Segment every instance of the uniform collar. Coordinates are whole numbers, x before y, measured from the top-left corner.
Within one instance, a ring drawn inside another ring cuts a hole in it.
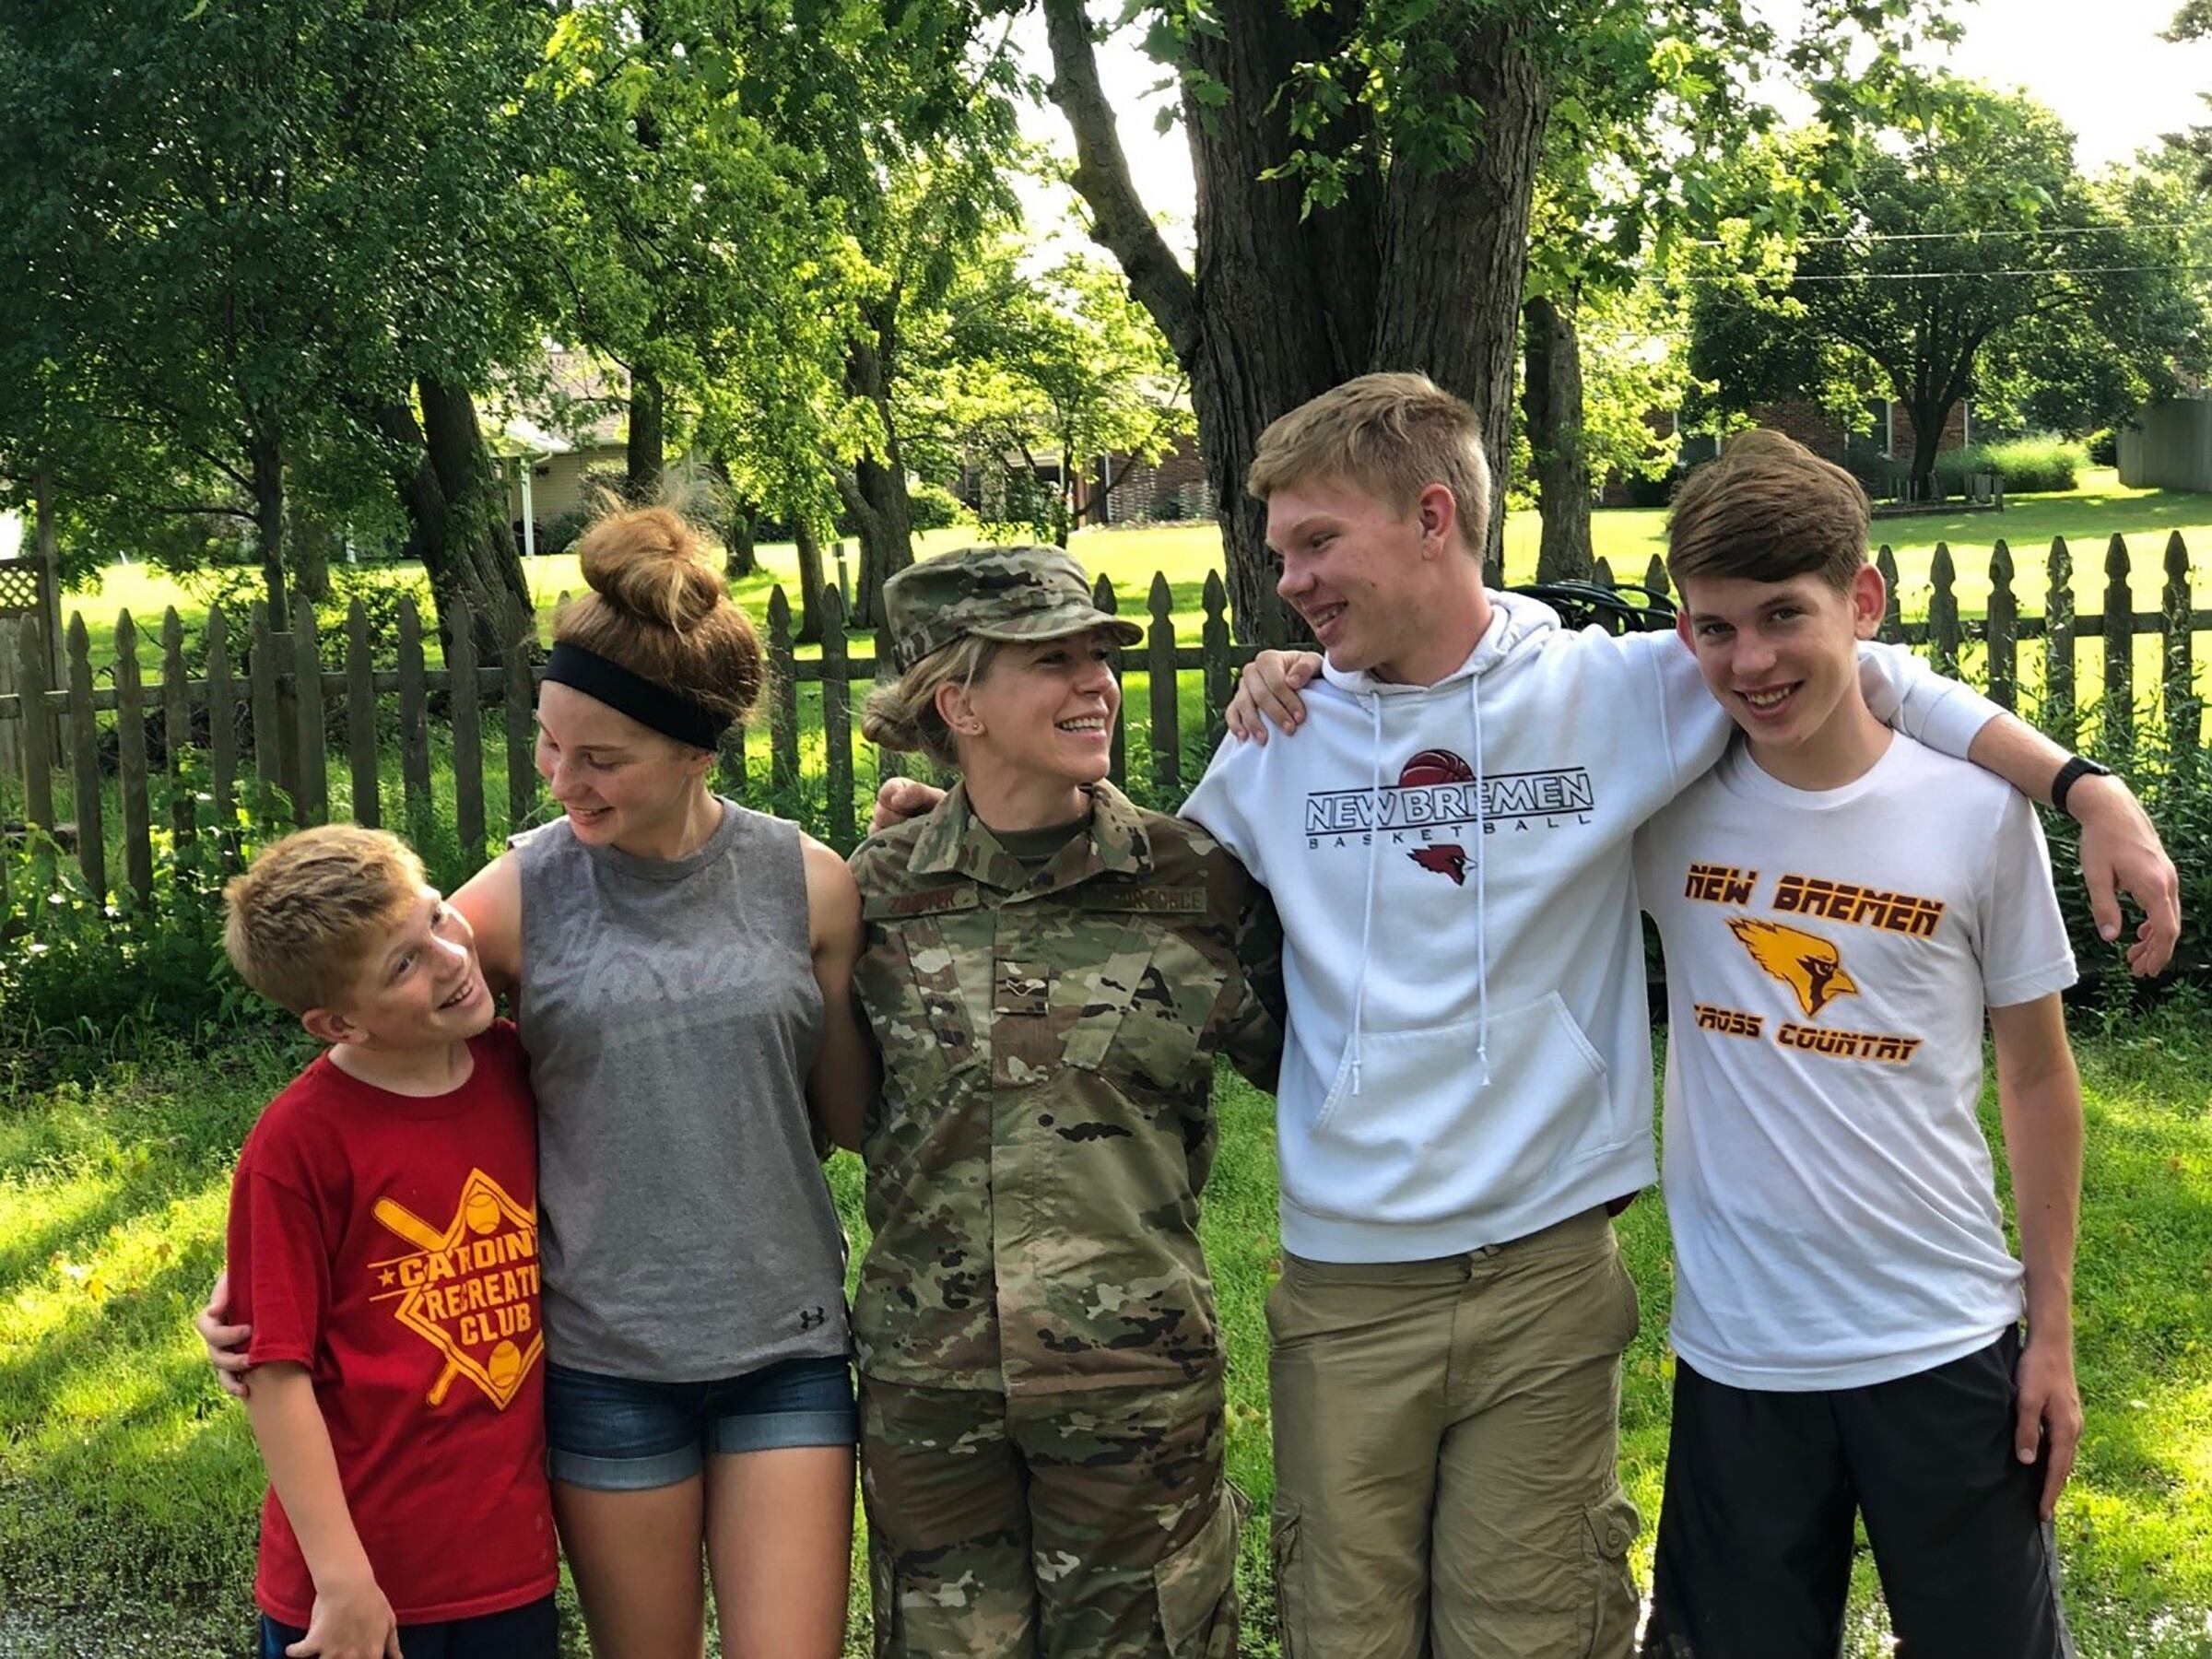
[[[1152,852],[1137,809],[1112,783],[1101,781],[1089,790],[1094,808],[1087,834],[1077,836],[1032,878],[971,810],[963,784],[956,784],[924,825],[908,866],[914,875],[959,874],[1008,892],[1043,893],[1072,886],[1098,874],[1147,875],[1152,870]]]

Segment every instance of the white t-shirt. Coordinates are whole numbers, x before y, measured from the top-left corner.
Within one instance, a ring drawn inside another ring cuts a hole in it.
[[[2075,965],[2053,888],[2047,847],[2030,805],[1998,778],[1898,735],[1866,774],[1837,791],[1791,789],[1758,767],[1738,740],[1717,767],[1638,832],[1638,890],[1665,945],[1670,1023],[1664,1112],[1664,1185],[1676,1251],[1675,1348],[1699,1373],[1736,1388],[1797,1392],[1862,1386],[1926,1371],[1983,1347],[2022,1313],[2022,1268],[2007,1251],[1988,1144],[1979,1124],[1984,1007],[2027,1003],[2074,982]]]

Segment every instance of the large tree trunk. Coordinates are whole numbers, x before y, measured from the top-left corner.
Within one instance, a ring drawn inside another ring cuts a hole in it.
[[[722,529],[725,550],[725,578],[732,582],[755,575],[759,570],[757,541],[759,509],[758,504],[746,500],[732,500],[724,514]]]
[[[504,662],[510,644],[532,609],[529,591],[505,509],[505,499],[483,441],[472,393],[426,375],[418,380],[422,419],[405,403],[385,403],[370,411],[376,427],[415,462],[394,479],[411,524],[406,553],[425,564],[437,608],[441,637],[450,640],[454,600],[466,603],[480,663]]]
[[[1915,428],[1912,476],[1915,498],[1923,500],[1934,499],[1933,471],[1944,428],[1950,411],[1951,401],[1939,398],[1915,399],[1908,405]]]
[[[626,493],[632,503],[644,504],[658,500],[665,464],[665,391],[658,377],[642,371],[634,373],[629,395],[626,458]]]
[[[881,616],[881,587],[891,576],[913,563],[912,515],[902,455],[891,407],[885,358],[892,343],[892,324],[887,317],[875,324],[875,339],[856,341],[847,357],[846,382],[849,392],[869,398],[876,406],[885,437],[880,453],[863,453],[848,472],[841,468],[835,477],[841,496],[856,524],[860,545],[860,569],[850,622],[855,628],[874,628]]]
[[[290,608],[284,564],[285,533],[285,488],[282,448],[278,435],[272,425],[250,411],[250,455],[256,540],[262,566],[271,627],[280,632],[290,628]]]
[[[334,536],[329,522],[314,512],[296,514],[292,525],[292,571],[297,591],[319,605],[329,596],[329,558]]]
[[[822,601],[825,583],[823,554],[817,528],[809,516],[802,514],[794,520],[794,541],[797,557],[800,606],[797,641],[817,644],[823,639]]]
[[[1422,171],[1399,162],[1392,168],[1385,200],[1385,238],[1373,369],[1420,370],[1472,405],[1480,419],[1493,481],[1488,524],[1468,529],[1481,550],[1488,580],[1501,584],[1504,501],[1510,468],[1512,387],[1522,347],[1521,304],[1530,210],[1549,101],[1536,67],[1531,7],[1514,20],[1470,29],[1455,45],[1454,94],[1482,112],[1480,139],[1468,164],[1449,170]]]
[[[1266,508],[1246,492],[1245,482],[1261,434],[1272,420],[1371,364],[1379,239],[1371,188],[1355,188],[1339,207],[1304,216],[1299,181],[1263,176],[1290,153],[1288,112],[1276,93],[1297,62],[1328,60],[1333,44],[1262,0],[1233,0],[1217,12],[1225,33],[1194,35],[1196,66],[1230,86],[1230,104],[1218,112],[1204,111],[1186,94],[1184,113],[1196,184],[1197,266],[1194,287],[1194,343],[1187,361],[1204,460],[1224,542],[1231,618],[1240,638],[1279,643],[1300,638],[1303,628],[1279,599],[1265,539]]]
[[[1533,454],[1542,526],[1535,580],[1544,582],[1591,579],[1594,567],[1591,538],[1591,481],[1583,431],[1583,390],[1577,328],[1573,314],[1547,297],[1531,298],[1524,306],[1526,353],[1522,406]]]
[[[1283,641],[1295,627],[1275,596],[1262,508],[1243,487],[1261,431],[1278,416],[1350,376],[1377,369],[1420,370],[1475,406],[1496,480],[1489,524],[1468,527],[1493,573],[1498,564],[1529,206],[1547,105],[1522,21],[1472,29],[1448,45],[1457,68],[1451,91],[1482,111],[1482,139],[1463,165],[1423,171],[1403,161],[1352,177],[1339,204],[1305,213],[1298,180],[1265,177],[1303,147],[1339,150],[1363,137],[1371,156],[1382,147],[1355,108],[1326,133],[1293,139],[1283,86],[1297,65],[1329,61],[1344,27],[1327,7],[1291,15],[1278,0],[1230,0],[1212,14],[1219,28],[1193,33],[1193,67],[1229,88],[1225,105],[1206,109],[1186,92],[1184,113],[1196,181],[1196,274],[1184,274],[1150,220],[1113,129],[1114,112],[1099,80],[1084,0],[1043,0],[1054,70],[1052,96],[1070,122],[1078,152],[1073,181],[1091,214],[1093,237],[1112,253],[1186,368],[1224,546],[1233,622],[1242,639]]]
[[[733,582],[755,574],[758,571],[757,535],[759,512],[759,503],[739,494],[733,485],[733,477],[726,455],[717,453],[708,462],[708,471],[715,485],[715,512],[725,552],[725,579]]]

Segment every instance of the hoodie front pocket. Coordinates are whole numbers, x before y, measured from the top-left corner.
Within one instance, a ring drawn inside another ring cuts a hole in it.
[[[1556,992],[1534,1003],[1477,1018],[1424,1030],[1358,1032],[1347,1045],[1332,1088],[1308,1135],[1286,1138],[1282,1147],[1285,1191],[1308,1212],[1350,1219],[1417,1220],[1446,1218],[1520,1194],[1560,1165],[1618,1145],[1624,1132],[1614,1123],[1606,1066]]]

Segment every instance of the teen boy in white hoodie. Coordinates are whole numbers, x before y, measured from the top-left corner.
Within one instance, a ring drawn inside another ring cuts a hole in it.
[[[1283,692],[1311,676],[1306,662],[1264,657],[1233,724],[1252,733],[1251,700],[1307,728],[1292,743],[1227,743],[1185,807],[1271,889],[1284,925],[1290,1027],[1278,1100],[1284,1274],[1269,1302],[1277,1488],[1275,1556],[1288,1651],[1322,1659],[1480,1659],[1630,1653],[1638,1607],[1626,1560],[1638,1519],[1617,1484],[1618,1360],[1638,1321],[1606,1208],[1653,1179],[1647,1010],[1630,847],[1634,830],[1720,758],[1732,726],[1676,640],[1566,632],[1541,604],[1482,589],[1478,547],[1489,486],[1473,411],[1418,375],[1378,374],[1346,382],[1269,428],[1250,474],[1283,569],[1278,589],[1312,628],[1328,658],[1299,716]],[[2048,741],[1899,652],[1868,647],[1860,665],[1868,705],[1938,752],[1971,757],[2043,797],[2065,759]],[[2093,894],[2113,936],[2112,877],[2150,912],[2130,960],[2155,972],[2179,933],[2173,871],[2131,795],[2113,781],[2075,789]]]

